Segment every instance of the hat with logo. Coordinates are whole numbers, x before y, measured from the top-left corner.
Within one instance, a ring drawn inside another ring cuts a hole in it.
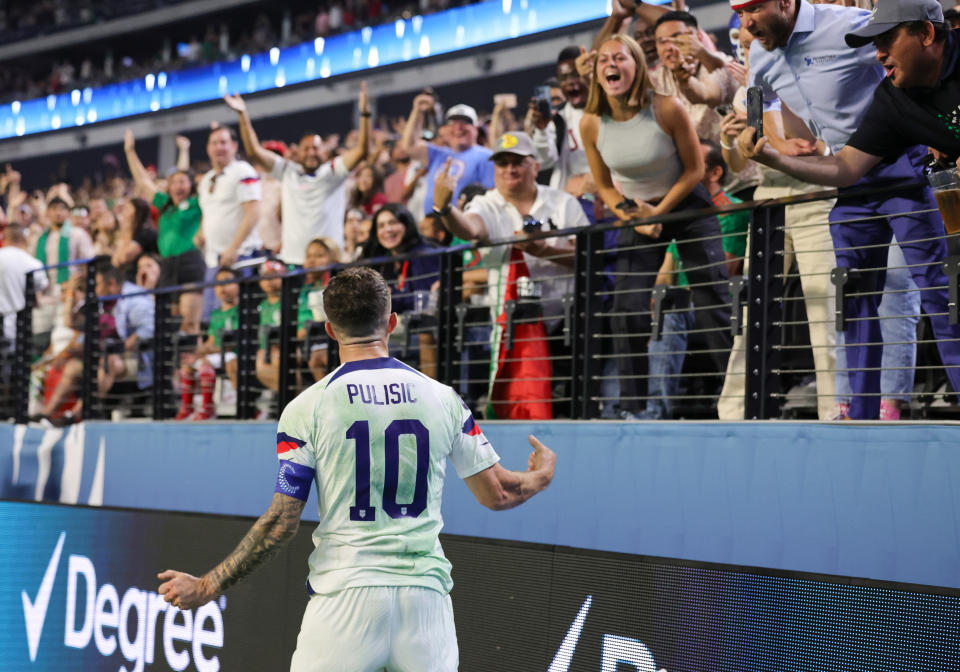
[[[286,273],[287,267],[280,261],[272,259],[269,259],[261,264],[261,273],[265,274],[272,273]]]
[[[490,159],[493,160],[499,155],[506,154],[512,154],[522,156],[536,156],[534,145],[532,140],[526,133],[519,131],[511,131],[500,136],[496,142]]]
[[[934,23],[944,23],[944,17],[942,8],[938,0],[879,0],[871,15],[868,23],[861,28],[846,34],[844,39],[849,47],[856,48],[869,44],[875,37],[892,29],[905,22],[920,21],[928,21]]]
[[[449,121],[454,118],[463,118],[469,120],[474,126],[478,126],[478,117],[474,108],[465,104],[457,104],[448,109],[445,115],[445,119]]]

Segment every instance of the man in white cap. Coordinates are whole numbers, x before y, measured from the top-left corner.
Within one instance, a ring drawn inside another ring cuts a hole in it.
[[[427,142],[421,138],[423,117],[434,110],[435,100],[430,93],[421,93],[415,97],[409,118],[404,129],[401,145],[410,155],[413,160],[429,167],[426,177],[426,193],[423,209],[425,214],[430,214],[434,209],[434,185],[437,174],[449,158],[450,162],[449,173],[457,179],[457,186],[452,198],[457,198],[461,189],[469,184],[479,183],[491,189],[494,184],[493,167],[489,160],[491,153],[489,149],[477,144],[478,130],[478,118],[475,110],[466,104],[457,104],[448,109],[444,119],[449,128],[450,147]]]
[[[448,160],[437,176],[434,193],[434,210],[451,233],[465,240],[486,242],[518,237],[517,244],[492,247],[484,251],[484,265],[488,271],[487,288],[493,315],[501,328],[493,330],[493,352],[499,356],[498,366],[491,367],[491,399],[496,417],[514,419],[542,419],[552,417],[550,378],[563,378],[567,372],[569,353],[564,347],[562,338],[546,338],[553,335],[562,335],[562,297],[572,292],[571,272],[575,249],[571,238],[561,236],[532,241],[523,241],[527,234],[590,225],[578,201],[566,191],[537,184],[536,179],[540,166],[533,140],[524,132],[507,132],[497,140],[489,162],[495,167],[495,188],[471,200],[464,212],[455,207],[454,190],[458,184],[451,172],[452,162]],[[524,298],[518,295],[524,276],[538,286],[543,322],[517,326],[512,347],[508,353],[502,340],[506,300]],[[523,359],[540,364],[539,370],[510,371],[511,366]],[[511,382],[497,385],[497,379]],[[521,329],[531,331],[522,337]]]
[[[891,63],[885,39],[878,52],[862,43],[852,49],[844,44],[848,35],[885,34],[907,21],[942,18],[940,11],[929,14],[923,0],[883,0],[874,14],[857,8],[810,4],[805,0],[730,0],[743,25],[755,38],[749,53],[750,85],[763,89],[765,112],[775,108],[770,100],[783,101],[835,155],[857,151],[846,147],[861,126],[885,73],[877,62]],[[849,380],[854,393],[848,416],[855,419],[874,419],[879,416],[882,337],[877,312],[882,293],[891,235],[895,235],[917,286],[921,289],[921,303],[931,321],[942,359],[955,390],[960,388],[960,327],[947,321],[946,278],[939,263],[946,257],[943,226],[930,188],[919,186],[906,192],[864,194],[841,189],[829,219],[839,267],[865,270],[858,285],[845,335]],[[907,136],[898,152],[879,154],[842,179],[831,179],[829,165],[837,166],[841,162],[821,156],[786,158],[767,148],[763,140],[753,143],[753,129],[746,129],[738,139],[742,153],[804,181],[842,186],[879,186],[904,179],[921,179],[926,148]]]

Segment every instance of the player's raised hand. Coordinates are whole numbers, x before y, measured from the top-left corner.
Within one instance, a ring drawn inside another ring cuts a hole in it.
[[[528,435],[528,441],[534,450],[530,455],[528,459],[528,471],[535,472],[541,472],[546,479],[544,486],[552,480],[554,474],[556,462],[556,454],[533,435]]]
[[[238,93],[232,95],[228,94],[224,96],[224,100],[228,107],[236,112],[241,114],[246,112],[247,110],[245,103]]]
[[[206,585],[203,579],[175,570],[166,570],[158,574],[158,578],[164,582],[158,587],[158,593],[168,602],[174,606],[184,610],[193,609],[207,603],[216,596],[216,592]]]

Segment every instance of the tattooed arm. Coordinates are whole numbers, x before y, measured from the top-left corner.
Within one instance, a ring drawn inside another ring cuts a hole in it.
[[[182,609],[193,609],[206,603],[242,579],[274,555],[296,535],[305,502],[276,492],[269,509],[260,517],[231,554],[218,565],[202,577],[196,577],[174,570],[167,570],[157,575],[163,581],[158,590],[166,601]]]

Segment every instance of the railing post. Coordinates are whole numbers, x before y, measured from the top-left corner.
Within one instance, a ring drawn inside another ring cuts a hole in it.
[[[259,312],[257,287],[254,279],[241,279],[239,287],[239,320],[237,354],[238,370],[237,419],[254,419],[256,414],[256,360],[258,345]]]
[[[17,313],[16,322],[16,337],[13,366],[11,373],[15,423],[24,424],[28,421],[31,369],[31,348],[33,337],[32,323],[33,317],[33,310],[36,304],[36,298],[33,273],[26,273],[25,297],[24,308]]]
[[[599,294],[601,287],[601,277],[599,272],[603,264],[602,257],[597,255],[604,250],[602,231],[586,230],[577,235],[575,290],[576,304],[573,324],[581,323],[575,329],[577,337],[573,342],[574,357],[573,366],[572,396],[580,411],[570,417],[582,419],[591,419],[598,416],[598,403],[591,398],[601,389],[597,376],[603,372],[602,361],[596,358],[600,351],[599,340],[594,336],[600,332],[598,314],[602,300]]]
[[[97,368],[98,362],[97,351],[100,345],[100,334],[99,327],[100,305],[96,292],[96,264],[91,261],[86,265],[84,281],[84,340],[82,352],[82,362],[83,366],[81,382],[81,396],[84,419],[90,419],[98,417],[99,408],[95,409],[93,404],[94,398],[93,390],[97,380]]]
[[[172,334],[168,333],[168,321],[173,294],[165,291],[154,295],[155,302],[153,356],[152,415],[154,420],[165,420],[172,416],[166,401],[172,389],[173,371],[179,368],[179,361],[175,361],[179,352]]]
[[[440,285],[437,306],[437,317],[438,331],[437,335],[438,359],[437,375],[440,382],[452,386],[456,376],[454,363],[456,350],[457,318],[456,308],[462,295],[462,263],[458,263],[458,259],[462,261],[463,250],[444,251],[440,258]]]
[[[285,407],[296,395],[296,371],[298,302],[300,290],[304,282],[304,274],[287,275],[282,278],[281,301],[281,320],[279,328],[279,360],[278,395],[278,413],[282,412]]]
[[[782,313],[783,282],[780,276],[783,271],[783,244],[784,209],[782,205],[756,207],[752,212],[750,227],[749,273],[747,281],[748,319],[746,334],[745,419],[766,419],[778,417],[780,402],[775,393],[780,391],[780,377],[776,371],[780,363],[780,351],[773,347],[781,344],[781,329],[779,325]]]

